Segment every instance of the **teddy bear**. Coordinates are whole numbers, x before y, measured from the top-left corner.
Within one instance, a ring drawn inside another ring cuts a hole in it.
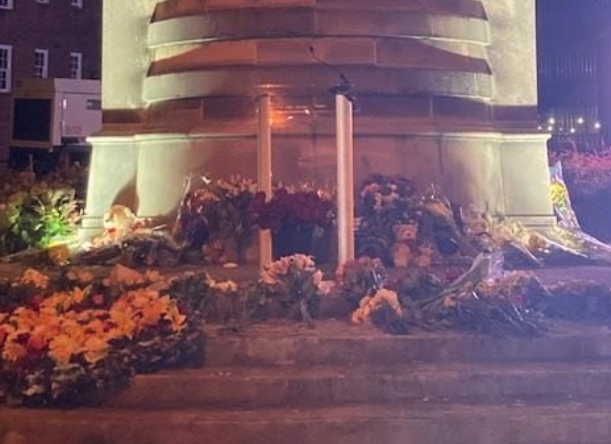
[[[391,250],[392,259],[395,267],[408,267],[411,263],[417,254],[417,246],[418,224],[411,221],[403,224],[398,224],[393,227],[394,238],[395,242]]]
[[[419,229],[418,223],[410,220],[408,223],[400,224],[394,226],[393,230],[395,241],[391,251],[393,263],[395,267],[405,267],[414,266],[420,268],[427,268],[431,266],[432,261],[433,249],[430,243],[422,242],[418,239]]]
[[[132,231],[138,220],[130,208],[122,205],[113,205],[110,209],[104,216],[104,228],[107,234],[115,238],[120,239]]]

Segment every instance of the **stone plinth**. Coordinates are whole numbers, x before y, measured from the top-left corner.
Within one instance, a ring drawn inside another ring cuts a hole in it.
[[[355,164],[356,184],[371,173],[402,174],[415,178],[420,185],[437,182],[454,201],[475,205],[496,215],[516,217],[533,224],[550,224],[552,211],[549,199],[545,137],[534,132],[536,110],[534,0],[435,0],[423,1],[357,0],[131,0],[107,0],[104,5],[105,23],[103,88],[104,128],[96,138],[86,225],[92,228],[99,226],[99,216],[114,202],[133,206],[141,217],[161,217],[173,214],[179,202],[185,176],[192,173],[222,176],[237,173],[256,178],[256,97],[263,92],[273,93],[275,178],[287,182],[306,180],[328,181],[335,172],[333,100],[327,90],[337,83],[337,73],[312,57],[310,47],[322,61],[338,66],[357,86],[360,104],[355,119]]]

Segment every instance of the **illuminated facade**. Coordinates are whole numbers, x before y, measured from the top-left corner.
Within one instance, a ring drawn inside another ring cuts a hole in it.
[[[300,180],[331,181],[335,176],[334,112],[328,89],[336,84],[338,74],[312,57],[310,46],[324,62],[338,66],[357,87],[360,102],[355,118],[355,165],[356,183],[372,173],[401,174],[414,178],[421,186],[436,182],[456,203],[473,204],[496,215],[516,217],[533,224],[547,224],[551,222],[545,136],[536,132],[536,74],[534,0],[438,0],[422,1],[340,0],[105,0],[104,5],[103,93],[104,129],[95,140],[85,228],[98,229],[101,216],[112,203],[129,204],[142,217],[164,217],[175,211],[183,191],[183,179],[187,174],[240,175],[256,177],[256,97],[265,92],[274,95],[274,179],[289,182]]]

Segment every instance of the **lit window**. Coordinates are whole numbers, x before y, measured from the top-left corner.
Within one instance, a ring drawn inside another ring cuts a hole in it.
[[[0,9],[13,9],[14,5],[14,1],[12,0],[0,0]]]
[[[71,0],[71,5],[78,8],[83,8],[83,0]]]
[[[0,92],[10,92],[11,88],[12,78],[12,46],[4,45],[0,45]]]
[[[75,79],[82,79],[82,61],[83,57],[82,53],[74,52],[70,52],[70,78]]]
[[[35,49],[34,77],[39,78],[48,78],[49,58],[49,51],[45,49]]]

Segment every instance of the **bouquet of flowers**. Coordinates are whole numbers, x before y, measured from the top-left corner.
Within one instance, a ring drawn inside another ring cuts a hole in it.
[[[382,258],[386,262],[390,261],[389,254],[393,246],[395,237],[394,230],[397,225],[405,224],[414,219],[417,209],[413,200],[415,189],[411,181],[403,177],[375,175],[364,182],[357,196],[357,214],[358,220],[357,245],[358,255]]]
[[[313,254],[313,241],[316,236],[321,237],[328,228],[333,224],[334,216],[334,207],[333,200],[322,190],[317,190],[309,188],[303,189],[296,189],[285,187],[281,187],[275,190],[272,199],[266,202],[266,196],[261,193],[257,195],[250,208],[251,220],[263,229],[271,229],[274,236],[275,257],[280,257],[298,253]]]
[[[189,245],[195,248],[199,248],[206,243],[219,245],[221,249],[228,249],[228,243],[235,242],[231,260],[237,261],[239,256],[252,240],[255,230],[255,226],[250,217],[250,209],[256,194],[256,182],[237,176],[233,176],[228,180],[220,179],[212,181],[205,179],[202,187],[186,195],[179,213],[179,230]]]
[[[479,255],[469,270],[447,287],[428,297],[418,299],[404,298],[403,302],[411,322],[425,328],[446,327],[463,330],[470,330],[482,333],[530,337],[538,335],[543,328],[539,321],[538,313],[530,306],[538,298],[548,294],[540,282],[533,276],[521,273],[511,273],[507,274],[502,271],[502,253]]]
[[[409,330],[409,324],[404,315],[403,309],[396,292],[386,289],[380,289],[374,295],[364,297],[361,301],[358,309],[352,315],[352,322],[357,323],[365,323],[370,322],[389,333],[396,334],[407,334]]]
[[[317,191],[295,191],[285,187],[275,190],[272,199],[266,202],[266,197],[263,193],[259,193],[250,208],[253,220],[262,228],[277,231],[288,225],[302,225],[327,227],[332,223],[333,219],[332,211],[333,207],[332,201],[325,198],[323,194]]]
[[[323,274],[316,266],[312,258],[304,255],[297,254],[292,256],[286,257],[272,263],[265,267],[259,285],[259,289],[266,302],[278,303],[284,308],[289,310],[289,316],[294,318],[298,313],[303,321],[311,325],[319,310],[321,297],[324,293]]]
[[[359,305],[364,298],[373,295],[384,287],[387,279],[387,272],[381,260],[376,258],[372,259],[367,257],[363,257],[356,260],[345,264],[340,272],[338,277],[345,297],[351,305],[355,307]]]

